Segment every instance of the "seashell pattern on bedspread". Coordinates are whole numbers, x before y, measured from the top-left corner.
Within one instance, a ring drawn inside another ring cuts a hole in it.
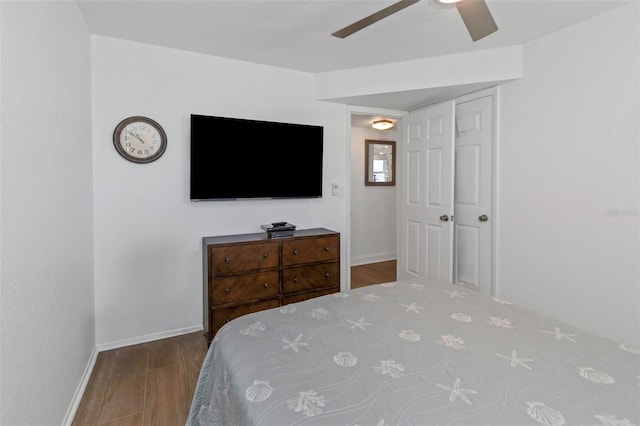
[[[205,358],[186,425],[271,425],[275,426],[298,425],[503,425],[611,425],[640,426],[640,351],[509,303],[457,285],[433,281],[415,280],[381,284],[313,299],[240,317],[230,322],[218,331]]]

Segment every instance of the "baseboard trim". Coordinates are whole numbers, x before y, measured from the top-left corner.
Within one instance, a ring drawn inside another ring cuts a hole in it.
[[[98,352],[95,346],[91,353],[83,374],[82,374],[80,382],[74,394],[62,424],[64,426],[70,426],[72,423],[89,381],[97,360]]]
[[[204,330],[203,324],[171,330],[156,333],[125,339],[109,342],[98,344],[96,344],[96,347],[99,352],[133,345],[177,336],[190,333]]]
[[[386,253],[374,255],[365,256],[357,257],[351,257],[351,266],[356,266],[385,261],[393,260],[397,260],[397,253],[392,252],[390,253]]]

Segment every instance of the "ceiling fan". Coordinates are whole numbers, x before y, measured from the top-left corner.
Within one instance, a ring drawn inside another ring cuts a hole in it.
[[[498,28],[490,12],[485,0],[429,0],[434,3],[445,4],[454,3],[471,37],[474,42],[495,32]],[[416,3],[421,0],[400,0],[395,3],[368,16],[335,32],[332,35],[339,38],[344,38],[403,9]]]

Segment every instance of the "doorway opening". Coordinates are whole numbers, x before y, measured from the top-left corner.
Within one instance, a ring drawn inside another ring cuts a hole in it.
[[[373,162],[367,171],[367,141],[375,141],[374,146],[381,147],[377,153],[369,153],[369,160],[380,158],[384,154],[395,166],[397,175],[398,166],[396,157],[389,159],[390,147],[385,153],[381,152],[391,146],[390,142],[400,143],[402,134],[398,125],[405,112],[358,107],[351,107],[350,116],[350,146],[348,152],[348,170],[347,231],[346,245],[347,251],[347,288],[353,288],[351,271],[356,286],[388,281],[390,277],[395,279],[395,264],[397,256],[397,209],[398,205],[397,184],[390,179],[384,182],[373,181],[366,175],[372,173]],[[377,130],[372,127],[373,122],[384,119],[394,122],[394,127],[387,130]],[[389,273],[389,266],[394,266],[393,275]]]

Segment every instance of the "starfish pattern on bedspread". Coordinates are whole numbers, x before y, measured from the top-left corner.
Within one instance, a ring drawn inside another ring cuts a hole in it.
[[[511,361],[510,363],[511,367],[514,367],[521,366],[529,370],[533,370],[530,366],[525,363],[528,362],[532,362],[533,360],[534,359],[523,358],[519,357],[516,350],[513,350],[511,356],[511,357],[506,356],[498,353],[496,353],[497,356]]]
[[[363,330],[364,330],[366,325],[367,326],[373,325],[371,323],[367,323],[366,324],[364,316],[357,321],[353,321],[348,319],[346,321],[352,324],[350,328],[351,329],[359,328]]]
[[[401,304],[400,305],[406,308],[406,312],[411,312],[420,313],[420,310],[425,308],[424,307],[418,306],[417,307],[415,302],[409,305]]]
[[[454,383],[453,387],[447,386],[439,383],[435,384],[440,388],[451,392],[449,399],[453,403],[458,397],[463,401],[469,405],[472,405],[471,401],[468,398],[464,393],[476,394],[477,392],[472,389],[460,389],[460,383],[461,379],[457,378]]]
[[[568,340],[572,342],[577,342],[572,338],[576,336],[575,334],[565,333],[562,332],[559,327],[555,327],[555,330],[553,331],[542,330],[543,333],[551,334],[554,335],[556,340],[560,340],[564,339]]]
[[[291,341],[287,339],[280,339],[284,342],[288,344],[283,347],[283,351],[284,350],[291,348],[294,352],[298,353],[298,346],[308,346],[308,343],[302,342],[300,342],[300,340],[303,336],[304,335],[300,334],[292,341]]]

